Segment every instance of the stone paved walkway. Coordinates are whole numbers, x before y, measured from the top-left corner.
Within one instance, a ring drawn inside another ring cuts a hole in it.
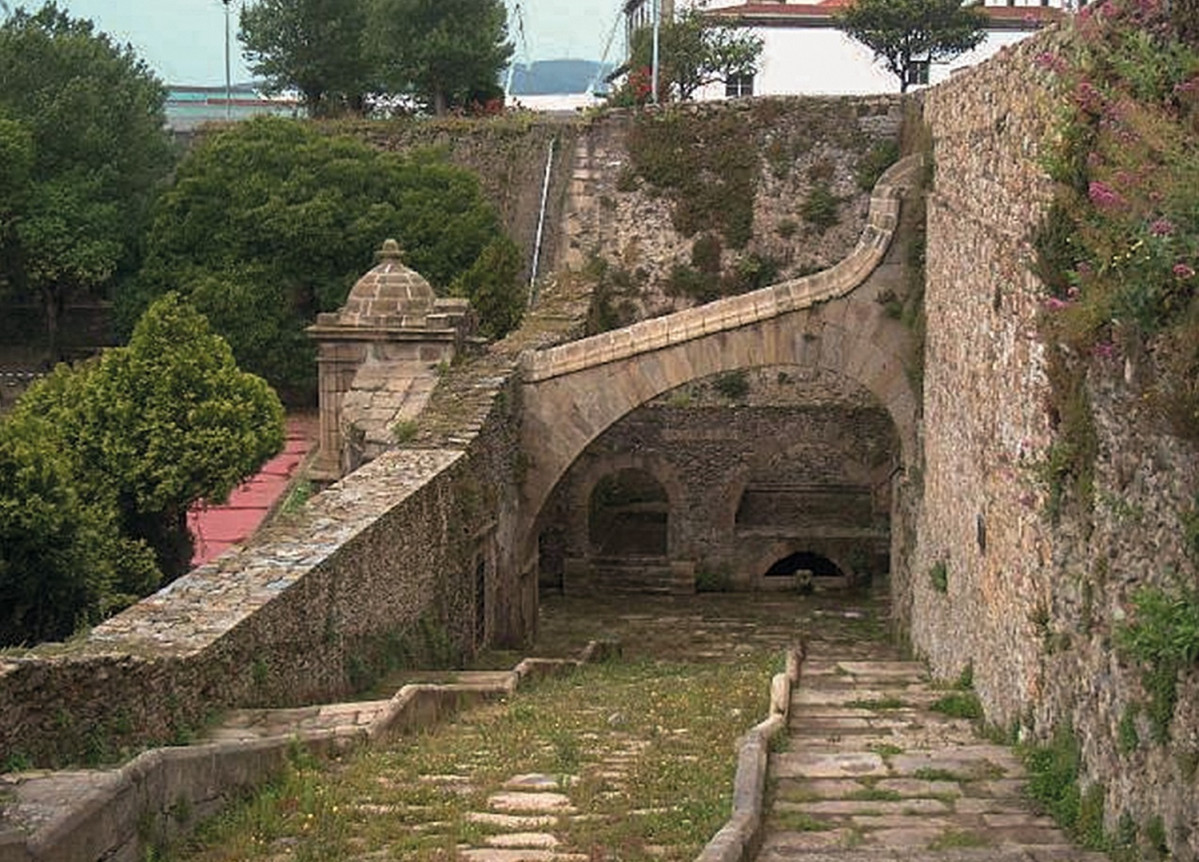
[[[931,685],[922,664],[902,661],[896,650],[882,642],[865,642],[848,651],[846,643],[814,640],[793,697],[787,749],[771,755],[770,770],[774,785],[759,862],[916,862],[920,860],[951,862],[1103,862],[1105,855],[1077,850],[1049,818],[1035,815],[1020,792],[1025,771],[1010,749],[980,741],[968,719],[950,717],[929,708],[951,692]]]

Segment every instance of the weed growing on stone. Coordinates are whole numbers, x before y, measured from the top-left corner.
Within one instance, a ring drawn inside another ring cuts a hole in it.
[[[1140,744],[1140,738],[1136,721],[1139,714],[1139,708],[1132,706],[1125,709],[1117,729],[1117,740],[1120,753],[1127,755],[1132,753],[1138,749]]]
[[[834,194],[828,184],[825,182],[815,185],[800,207],[800,214],[806,222],[822,234],[838,223],[840,219],[839,210],[841,199]]]
[[[419,425],[417,421],[409,419],[397,421],[392,428],[393,437],[396,443],[401,445],[410,442],[414,440],[419,430]]]
[[[1143,588],[1133,596],[1135,612],[1131,622],[1120,625],[1116,631],[1116,645],[1125,655],[1141,664],[1142,670],[1141,682],[1150,700],[1146,708],[1152,726],[1154,740],[1159,743],[1167,742],[1177,700],[1178,675],[1199,662],[1199,592],[1192,588],[1183,588],[1170,592],[1157,588]]]
[[[874,144],[859,158],[855,171],[855,178],[859,188],[863,191],[871,191],[885,171],[899,159],[899,143],[895,141],[883,141]]]
[[[929,570],[929,577],[933,590],[941,594],[947,594],[948,590],[948,568],[947,563],[943,560],[938,560]]]
[[[977,695],[969,691],[958,691],[946,695],[938,699],[929,707],[931,711],[940,713],[949,717],[976,720],[982,719],[984,715],[981,703]]]

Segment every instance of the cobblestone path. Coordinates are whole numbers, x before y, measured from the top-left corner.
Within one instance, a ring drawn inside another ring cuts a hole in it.
[[[1103,862],[1103,855],[1076,850],[1048,819],[1035,815],[1020,794],[1023,769],[1009,749],[980,741],[969,719],[949,717],[929,707],[954,691],[931,683],[922,664],[905,661],[886,639],[886,602],[833,596],[756,595],[647,598],[636,601],[555,600],[544,603],[538,653],[571,655],[590,637],[611,636],[625,644],[625,660],[604,671],[603,697],[588,699],[597,688],[568,678],[524,699],[475,707],[451,723],[339,763],[321,779],[303,775],[275,793],[281,800],[308,799],[312,830],[291,810],[272,815],[288,821],[264,835],[261,825],[185,858],[197,860],[331,858],[361,862],[395,859],[489,862],[688,862],[696,856],[695,833],[714,834],[727,811],[715,802],[697,804],[695,759],[680,743],[701,730],[667,723],[671,710],[658,708],[671,686],[650,664],[675,661],[673,673],[702,675],[751,656],[777,655],[807,632],[809,653],[792,700],[789,734],[784,749],[771,754],[765,835],[758,862]],[[249,715],[225,726],[230,738],[253,738],[265,719]],[[654,799],[644,795],[645,776],[673,770],[673,785]],[[755,659],[751,688],[764,696],[771,663]],[[736,758],[730,739],[710,748],[730,763]],[[754,706],[736,710],[738,724],[755,721]],[[720,713],[713,720],[727,726],[731,714]]]
[[[793,699],[786,750],[771,754],[770,769],[774,790],[769,802],[765,837],[757,862],[919,862],[1104,862],[1105,855],[1075,849],[1049,818],[1036,815],[1021,794],[1024,770],[1009,748],[980,741],[969,719],[951,717],[929,707],[953,692],[931,685],[923,665],[901,660],[898,652],[884,642],[859,643],[852,651],[837,641],[813,640]]]

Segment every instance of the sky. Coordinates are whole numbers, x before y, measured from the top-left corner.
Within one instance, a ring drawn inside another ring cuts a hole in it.
[[[67,9],[73,17],[91,19],[98,28],[122,44],[129,43],[166,84],[217,85],[224,83],[225,8],[222,0],[58,0],[59,7]],[[525,44],[518,38],[517,27],[510,22],[510,35],[516,47],[516,61],[566,58],[600,60],[622,0],[519,0],[525,25]],[[236,41],[237,11],[246,0],[231,0],[231,77],[235,83],[252,78]],[[9,0],[9,5],[38,9],[42,0]],[[609,61],[614,60],[622,48],[618,32]],[[512,21],[517,0],[506,0]]]

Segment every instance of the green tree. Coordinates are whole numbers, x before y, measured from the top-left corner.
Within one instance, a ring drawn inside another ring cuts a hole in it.
[[[913,79],[917,63],[947,61],[975,47],[983,41],[988,18],[979,6],[963,6],[960,0],[855,0],[837,18],[838,26],[851,38],[869,47],[890,72],[899,78],[901,92],[906,92]]]
[[[519,280],[522,264],[517,246],[507,236],[499,236],[485,248],[474,263],[455,283],[452,293],[469,298],[480,321],[480,329],[483,335],[495,338],[501,337],[519,324],[527,301],[526,290]]]
[[[139,322],[127,346],[106,351],[94,361],[69,370],[66,365],[24,395],[15,409],[18,417],[43,416],[52,422],[62,443],[79,460],[82,483],[98,498],[116,500],[125,537],[144,541],[154,549],[160,570],[170,579],[187,570],[192,554],[186,523],[187,509],[200,500],[219,502],[283,446],[283,411],[277,397],[263,379],[238,369],[228,344],[210,330],[205,318],[173,293],[156,300]]]
[[[0,645],[6,646],[65,638],[81,624],[94,622],[137,599],[158,584],[158,574],[151,551],[142,543],[121,536],[115,500],[80,483],[78,458],[61,446],[56,427],[39,416],[26,414],[0,421]]]
[[[137,288],[119,297],[123,318],[132,321],[151,298],[177,288],[208,316],[214,328],[229,340],[242,367],[265,377],[291,397],[312,396],[315,379],[314,351],[302,331],[318,312],[338,309],[384,239],[395,236],[406,250],[406,262],[427,277],[438,292],[446,293],[502,233],[496,212],[484,199],[475,176],[426,151],[406,157],[380,152],[353,138],[326,134],[306,123],[262,117],[209,136],[195,146],[178,168],[176,184],[161,197],[148,240],[147,261]],[[511,327],[510,315],[503,323],[489,322],[484,311],[484,327],[497,336]]]
[[[413,96],[437,115],[500,95],[497,79],[513,53],[513,47],[507,40],[507,17],[503,0],[371,0],[367,42],[368,53],[386,90],[392,94]]]
[[[312,116],[334,115],[348,111],[362,113],[369,88],[369,71],[362,49],[366,21],[365,0],[258,0],[252,5],[243,5],[239,21],[239,37],[245,46],[244,54],[254,74],[264,77],[271,92],[294,88],[302,94],[305,105]]]
[[[664,22],[659,31],[659,92],[669,92],[681,100],[691,99],[697,89],[712,83],[729,81],[730,77],[756,74],[763,45],[761,38],[735,25],[694,8],[683,11],[674,21]],[[652,29],[642,28],[633,34],[630,67],[636,69],[648,67],[652,61]]]
[[[44,309],[50,352],[58,355],[58,324],[64,304],[72,295],[101,295],[136,267],[138,245],[152,194],[171,166],[173,154],[165,129],[163,87],[129,47],[118,47],[106,35],[95,32],[90,21],[72,19],[51,1],[34,15],[18,7],[0,27],[0,151],[17,156],[0,169],[0,281],[7,281],[14,298],[38,300]]]

